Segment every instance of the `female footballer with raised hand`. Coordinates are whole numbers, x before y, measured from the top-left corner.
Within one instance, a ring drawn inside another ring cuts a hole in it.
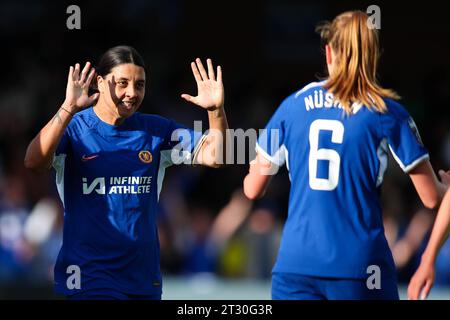
[[[213,139],[160,116],[137,113],[145,95],[146,72],[143,60],[136,50],[127,46],[119,46],[109,49],[102,57],[95,72],[88,61],[81,71],[79,63],[70,68],[67,82],[66,99],[55,115],[31,142],[26,153],[25,166],[32,169],[49,169],[52,165],[56,172],[56,183],[64,208],[64,220],[63,243],[55,267],[55,282],[56,290],[71,299],[161,299],[162,285],[159,263],[159,246],[156,222],[156,209],[165,169],[175,163],[194,163],[214,167],[220,166],[223,146],[220,139]],[[208,111],[210,128],[223,134],[228,127],[224,107],[224,91],[221,68],[217,66],[217,77],[210,59],[207,60],[207,72],[198,58],[191,66],[198,88],[198,95],[194,97],[186,94],[181,97]],[[96,74],[98,93],[88,96],[88,89]]]
[[[313,82],[285,99],[270,120],[256,145],[257,157],[251,163],[249,172],[244,181],[244,193],[253,200],[263,195],[272,175],[280,165],[286,163],[291,183],[288,217],[285,224],[277,260],[273,269],[272,288],[272,299],[399,299],[394,262],[384,234],[379,196],[384,173],[387,167],[388,148],[405,173],[410,176],[419,196],[427,208],[435,208],[440,202],[446,188],[437,178],[429,161],[428,153],[422,143],[414,122],[404,107],[395,101],[398,97],[395,92],[381,87],[376,79],[379,50],[378,30],[367,27],[367,14],[358,10],[341,14],[330,23],[321,24],[318,29],[325,44],[326,60],[329,77],[321,82]],[[441,172],[442,177],[448,180],[448,176]]]

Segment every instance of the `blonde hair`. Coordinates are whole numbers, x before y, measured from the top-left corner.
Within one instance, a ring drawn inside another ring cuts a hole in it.
[[[379,112],[385,112],[387,108],[383,98],[400,99],[399,95],[393,90],[382,88],[378,83],[376,77],[379,54],[379,43],[378,30],[374,28],[369,28],[367,24],[368,18],[367,14],[361,11],[351,11],[343,13],[338,16],[331,22],[326,22],[319,25],[316,29],[320,34],[323,41],[327,44],[331,46],[334,55],[333,70],[329,76],[324,88],[330,91],[334,96],[342,105],[347,114],[351,113],[352,104],[356,102],[361,103],[370,109],[374,109]]]

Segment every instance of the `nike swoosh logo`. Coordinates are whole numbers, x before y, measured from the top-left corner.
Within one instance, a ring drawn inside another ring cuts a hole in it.
[[[83,155],[81,159],[83,160],[81,161],[88,161],[96,158],[100,155],[93,155],[89,156]]]

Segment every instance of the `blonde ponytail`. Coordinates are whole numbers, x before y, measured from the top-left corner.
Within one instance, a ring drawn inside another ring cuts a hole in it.
[[[398,94],[392,90],[382,88],[378,83],[376,77],[379,55],[379,45],[378,30],[368,27],[367,22],[368,18],[367,14],[361,11],[351,11],[338,15],[331,23],[327,22],[318,26],[316,30],[320,33],[322,40],[332,48],[334,61],[333,67],[333,71],[325,85],[325,89],[329,90],[342,105],[347,114],[351,114],[352,103],[360,103],[370,109],[374,109],[379,112],[386,112],[386,106],[383,98],[399,99]]]

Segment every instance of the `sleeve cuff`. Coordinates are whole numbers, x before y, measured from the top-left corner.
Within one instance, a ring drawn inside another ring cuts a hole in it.
[[[271,156],[257,143],[255,148],[256,152],[260,154],[266,159],[272,163],[280,167],[285,163],[286,159],[285,154],[286,156],[286,150],[284,145],[281,146],[276,153],[272,156]]]
[[[424,161],[429,160],[429,154],[427,153],[421,156],[413,161],[409,164],[405,165],[395,153],[391,147],[389,145],[389,148],[391,152],[392,155],[401,168],[405,173],[408,173]]]

